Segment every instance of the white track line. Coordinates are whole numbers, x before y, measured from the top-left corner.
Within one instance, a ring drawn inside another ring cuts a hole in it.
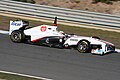
[[[114,50],[120,53],[120,49],[119,49]]]
[[[9,31],[0,30],[0,33],[3,34],[9,34]]]
[[[50,79],[41,77],[34,76],[23,74],[11,72],[0,70],[0,73],[3,73],[15,75],[26,77],[38,79],[45,80],[52,80],[54,79]]]

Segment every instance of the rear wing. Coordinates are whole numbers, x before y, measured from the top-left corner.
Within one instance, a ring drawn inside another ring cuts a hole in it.
[[[29,23],[27,21],[19,20],[14,21],[10,20],[9,35],[13,32],[12,31],[20,29],[21,27],[25,27],[29,25]]]

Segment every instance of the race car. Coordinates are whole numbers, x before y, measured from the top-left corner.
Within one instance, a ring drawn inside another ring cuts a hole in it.
[[[30,24],[29,23],[28,21],[18,20],[14,21],[10,21],[10,26],[9,33],[11,41],[16,43],[20,43],[22,42],[27,43],[31,43],[41,45],[47,45],[51,47],[54,46],[52,47],[67,48],[75,48],[81,53],[89,53],[103,55],[110,52],[114,52],[115,50],[115,45],[109,42],[102,40],[98,37],[95,36],[91,37],[80,36],[72,34],[67,34],[62,31],[58,31],[57,28],[58,27],[57,24],[57,17],[55,17],[54,24],[54,25],[50,26],[52,25],[42,25],[34,27],[29,28],[28,26],[28,28],[26,27]]]

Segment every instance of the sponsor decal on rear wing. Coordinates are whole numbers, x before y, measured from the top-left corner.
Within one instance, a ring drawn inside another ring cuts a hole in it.
[[[23,26],[23,24],[22,20],[18,21],[12,21],[11,19],[10,23],[9,34],[10,35],[12,31],[16,30]]]

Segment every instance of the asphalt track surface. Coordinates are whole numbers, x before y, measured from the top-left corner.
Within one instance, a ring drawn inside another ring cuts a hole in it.
[[[119,53],[115,53],[109,54],[104,56],[92,55],[89,53],[84,54],[80,54],[77,50],[67,49],[62,49],[52,48],[40,46],[32,45],[21,43],[20,44],[11,42],[8,35],[6,35],[0,34],[0,70],[4,70],[9,71],[26,74],[32,75],[39,76],[52,79],[55,80],[120,80],[120,55]]]

